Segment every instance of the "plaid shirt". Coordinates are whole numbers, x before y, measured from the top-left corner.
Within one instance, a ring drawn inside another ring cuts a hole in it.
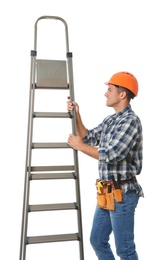
[[[87,134],[83,139],[84,142],[92,146],[98,146],[99,162],[98,161],[99,175],[100,180],[107,180],[112,181],[111,176],[114,175],[116,181],[118,174],[121,174],[121,180],[125,180],[140,174],[142,169],[142,151],[143,147],[142,126],[140,120],[133,110],[129,104],[128,106],[117,114],[114,114],[106,117],[101,124],[94,128],[90,130],[88,130]],[[134,183],[126,183],[122,185],[123,194],[124,193],[129,190],[136,190],[140,196],[143,196],[143,192],[141,187],[137,181]]]

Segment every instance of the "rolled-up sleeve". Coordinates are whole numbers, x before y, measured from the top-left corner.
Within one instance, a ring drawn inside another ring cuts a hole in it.
[[[100,137],[101,139],[102,124],[98,125],[96,128],[89,130],[87,130],[87,135],[82,139],[84,143],[86,143],[90,145],[91,146],[97,146],[99,145]]]

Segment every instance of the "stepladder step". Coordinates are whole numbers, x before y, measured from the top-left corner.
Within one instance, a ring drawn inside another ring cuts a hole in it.
[[[76,203],[60,203],[58,204],[45,204],[33,205],[29,205],[29,212],[44,211],[60,210],[67,210],[78,209],[78,207]]]
[[[41,118],[68,118],[70,117],[69,113],[63,112],[34,112],[33,115],[34,117]]]
[[[66,234],[56,235],[40,236],[27,237],[27,244],[46,243],[57,242],[71,241],[80,240],[79,234],[77,233],[72,234],[74,233],[70,234]]]
[[[55,148],[55,149],[62,148],[72,148],[66,143],[33,143],[32,146],[33,149],[38,148],[38,149],[42,149]]]
[[[46,180],[53,179],[51,180],[56,179],[75,179],[78,177],[75,174],[75,172],[63,173],[59,172],[61,173],[42,173],[34,174],[30,174],[30,180]]]

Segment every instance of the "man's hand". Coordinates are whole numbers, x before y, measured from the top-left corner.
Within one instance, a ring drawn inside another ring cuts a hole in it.
[[[71,134],[70,133],[68,140],[68,142],[67,142],[69,146],[70,146],[74,149],[82,152],[92,157],[92,158],[99,159],[98,150],[98,148],[97,147],[93,147],[83,142],[81,137]]]
[[[79,111],[79,106],[75,101],[71,102],[72,101],[67,101],[67,111],[70,112],[75,108],[76,113],[80,112]],[[68,98],[69,100],[69,97]]]
[[[68,139],[68,143],[67,141],[68,145],[70,145],[73,149],[77,150],[81,150],[81,148],[83,144],[83,142],[81,138],[77,135],[78,136],[71,134],[70,134]]]

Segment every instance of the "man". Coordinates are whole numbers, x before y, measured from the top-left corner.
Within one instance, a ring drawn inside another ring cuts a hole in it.
[[[90,239],[91,244],[99,260],[113,260],[115,259],[109,243],[110,234],[113,232],[115,241],[116,251],[121,260],[138,260],[138,256],[136,251],[134,239],[134,217],[135,209],[138,203],[139,197],[144,196],[142,189],[135,176],[140,174],[142,169],[142,153],[143,147],[142,126],[139,118],[132,109],[130,103],[131,99],[138,95],[138,83],[136,78],[129,72],[118,72],[111,77],[109,81],[105,83],[108,87],[105,97],[107,98],[106,105],[114,108],[115,113],[106,117],[96,128],[89,130],[85,127],[80,116],[79,107],[76,102],[67,102],[67,108],[69,112],[75,109],[76,114],[77,136],[70,134],[68,139],[68,143],[72,148],[82,152],[98,160],[99,176],[99,180],[97,181],[98,197],[97,205],[94,216]],[[110,205],[107,204],[108,195],[110,195]],[[117,190],[120,196],[119,199],[116,195]],[[110,185],[110,190],[108,191],[108,185]]]

